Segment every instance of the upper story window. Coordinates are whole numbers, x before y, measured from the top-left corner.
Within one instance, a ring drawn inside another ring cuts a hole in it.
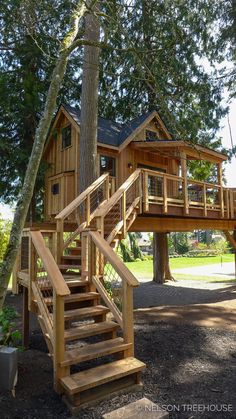
[[[71,146],[71,125],[69,125],[67,126],[63,128],[62,128],[61,132],[62,136],[62,149],[64,149],[70,146]]]
[[[158,133],[154,131],[148,130],[146,130],[146,141],[154,141],[158,140]]]
[[[100,174],[107,173],[109,173],[110,176],[115,177],[116,175],[116,159],[113,157],[108,156],[100,155]]]
[[[54,183],[52,186],[51,191],[52,189],[52,194],[55,195],[59,194],[59,183]]]

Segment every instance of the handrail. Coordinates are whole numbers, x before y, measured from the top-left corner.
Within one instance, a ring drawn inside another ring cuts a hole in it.
[[[184,180],[184,177],[179,176],[164,172],[154,171],[156,170],[146,169],[144,168],[140,170],[144,173],[150,174],[148,175],[152,176],[165,177],[170,179],[182,181]]]
[[[139,282],[131,272],[122,261],[112,249],[105,239],[103,239],[103,238],[99,232],[95,231],[89,231],[89,235],[90,235],[94,243],[104,256],[106,259],[113,267],[119,275],[121,279],[125,281],[129,286],[135,287],[139,286]]]
[[[103,206],[96,211],[95,216],[96,217],[98,217],[105,216],[110,210],[117,202],[122,196],[123,194],[132,184],[139,176],[141,172],[141,169],[136,169],[129,177],[112,196]]]
[[[70,294],[70,291],[52,255],[50,251],[46,246],[42,235],[40,231],[31,231],[31,237],[35,248],[38,254],[42,260],[43,265],[51,281],[53,288],[58,296],[65,296]]]
[[[67,218],[80,204],[84,202],[87,196],[95,190],[99,186],[100,186],[109,175],[109,173],[107,173],[102,175],[97,179],[86,189],[78,196],[54,218],[57,220]]]

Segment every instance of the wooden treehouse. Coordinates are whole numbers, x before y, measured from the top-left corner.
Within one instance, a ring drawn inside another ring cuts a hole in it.
[[[173,139],[157,112],[152,112],[137,118],[129,123],[121,124],[99,118],[97,151],[100,177],[78,196],[80,139],[80,112],[63,104],[58,111],[45,148],[44,158],[48,166],[45,182],[44,223],[25,228],[23,232],[21,247],[15,270],[14,289],[21,285],[24,292],[24,304],[25,340],[27,340],[28,310],[36,313],[52,358],[54,367],[54,385],[57,392],[64,394],[69,405],[77,407],[91,401],[131,387],[140,383],[140,373],[146,365],[134,357],[133,308],[133,288],[138,286],[138,282],[114,251],[117,241],[125,236],[128,231],[156,231],[160,232],[189,231],[196,229],[216,229],[225,231],[228,238],[235,247],[235,241],[229,232],[236,229],[236,189],[225,188],[222,183],[222,162],[226,161],[226,156],[218,152],[180,140]],[[209,161],[217,167],[218,183],[200,182],[189,178],[187,172],[187,161],[192,159]],[[105,281],[116,280],[118,288],[122,291],[120,304],[116,304],[106,290]]]

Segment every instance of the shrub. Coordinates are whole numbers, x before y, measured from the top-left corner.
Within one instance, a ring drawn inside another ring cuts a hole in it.
[[[21,335],[20,331],[15,329],[15,324],[14,320],[16,319],[18,315],[16,311],[13,308],[6,306],[0,311],[0,345],[9,346],[19,346],[19,343],[21,339]]]

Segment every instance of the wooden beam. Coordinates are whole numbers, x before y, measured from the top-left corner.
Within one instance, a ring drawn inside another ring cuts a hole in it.
[[[154,232],[152,231],[161,232],[185,232],[192,231],[196,229],[214,230],[232,230],[236,229],[236,220],[218,219],[193,218],[187,217],[179,217],[145,216],[138,216],[134,222],[131,231],[136,232]]]

